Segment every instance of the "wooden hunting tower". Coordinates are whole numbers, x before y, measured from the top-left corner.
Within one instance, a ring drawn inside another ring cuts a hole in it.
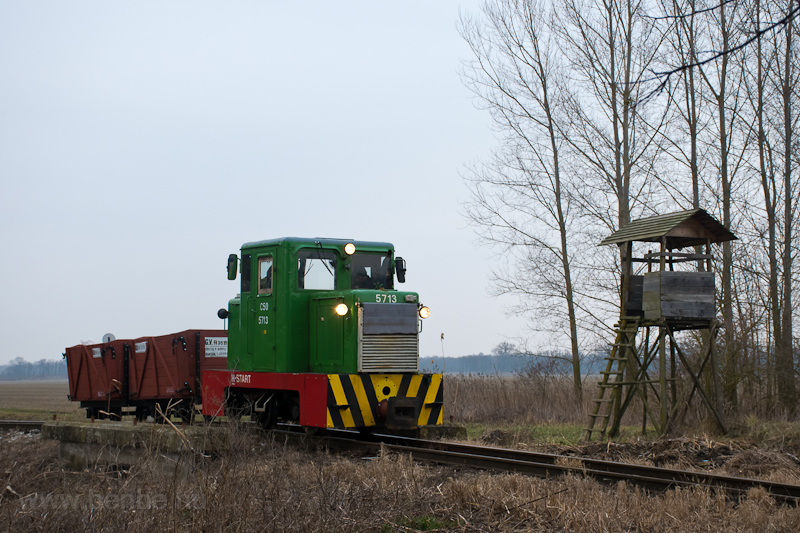
[[[701,208],[633,221],[599,243],[619,245],[621,254],[621,298],[619,323],[615,325],[616,339],[610,351],[586,432],[586,439],[590,440],[593,433],[611,437],[618,436],[622,416],[635,397],[640,399],[643,413],[642,430],[646,430],[648,419],[659,434],[664,434],[683,415],[696,392],[723,432],[727,432],[724,424],[721,397],[714,352],[715,339],[720,325],[716,319],[715,290],[711,245],[736,239],[732,233]],[[702,345],[698,356],[693,356],[680,346],[675,333],[684,330],[699,330]],[[634,256],[633,242],[659,243],[660,251],[651,250],[639,257]],[[705,373],[710,376],[714,394],[710,396],[700,376]],[[695,247],[689,252],[675,251]]]

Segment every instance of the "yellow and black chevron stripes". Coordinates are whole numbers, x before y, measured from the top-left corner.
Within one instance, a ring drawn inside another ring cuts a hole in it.
[[[434,425],[442,423],[443,392],[442,374],[328,374],[327,427],[338,428],[348,428],[381,425],[384,421],[376,420],[378,406],[382,401],[392,398],[416,398],[419,405],[418,425]]]

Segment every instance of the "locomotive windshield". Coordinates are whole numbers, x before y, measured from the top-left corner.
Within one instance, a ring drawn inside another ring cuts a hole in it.
[[[391,267],[391,258],[389,253],[375,253],[357,252],[351,258],[350,272],[351,274],[351,289],[393,289],[393,279]]]
[[[298,288],[302,289],[321,290],[335,290],[336,256],[334,252],[320,249],[305,249],[298,252]]]

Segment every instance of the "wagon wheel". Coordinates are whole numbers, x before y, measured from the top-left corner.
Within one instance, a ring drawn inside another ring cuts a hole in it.
[[[165,424],[170,417],[170,413],[167,404],[161,404],[156,402],[153,410],[153,414],[154,420],[156,424]]]
[[[182,423],[187,424],[192,424],[192,411],[187,408],[177,410],[177,413],[180,418]]]

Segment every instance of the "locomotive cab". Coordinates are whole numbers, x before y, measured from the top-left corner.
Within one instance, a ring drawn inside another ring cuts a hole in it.
[[[442,377],[438,374],[422,374],[418,371],[420,319],[430,312],[420,304],[418,293],[394,289],[395,274],[401,283],[405,277],[405,261],[394,256],[394,248],[390,243],[326,239],[287,238],[243,244],[240,254],[240,293],[229,302],[228,373],[210,372],[204,378],[204,414],[215,415],[237,411],[254,415],[267,427],[279,417],[313,427],[357,427],[390,426],[407,428],[441,423]],[[228,277],[236,273],[236,255],[228,259]]]

